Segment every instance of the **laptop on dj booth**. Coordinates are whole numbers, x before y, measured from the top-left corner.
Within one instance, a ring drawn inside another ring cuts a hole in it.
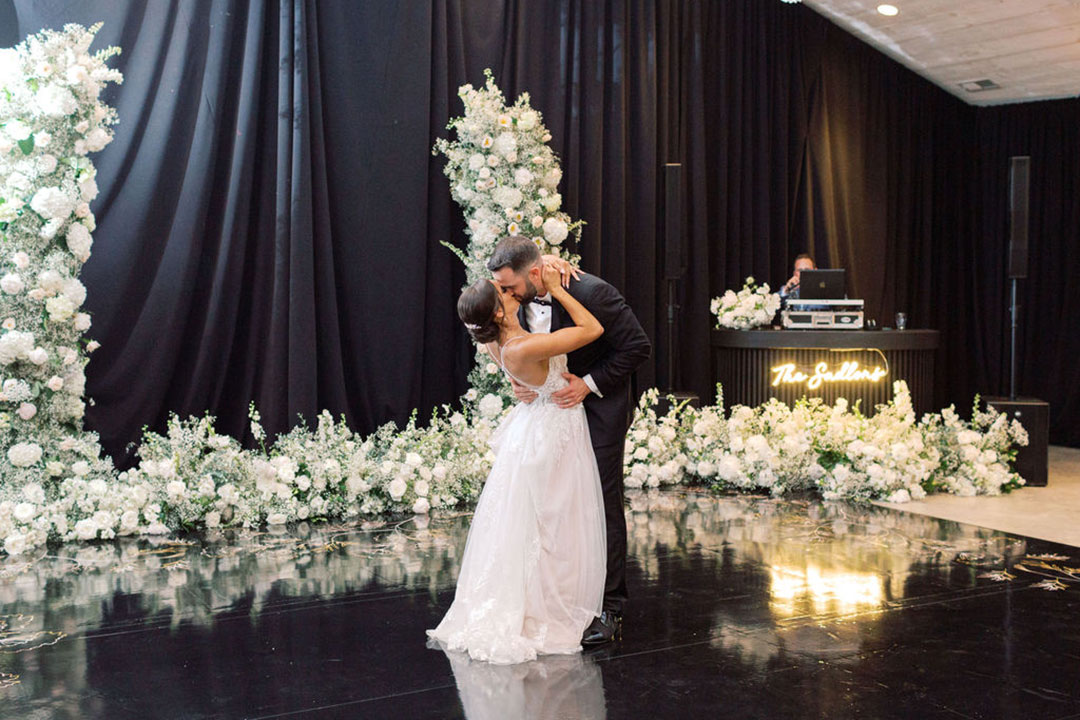
[[[816,269],[814,270],[803,270],[800,275],[799,299],[804,300],[837,300],[846,298],[845,287],[845,269]]]

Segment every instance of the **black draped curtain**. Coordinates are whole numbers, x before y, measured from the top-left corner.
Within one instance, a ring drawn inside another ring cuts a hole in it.
[[[100,432],[107,449],[123,461],[144,425],[160,428],[169,412],[218,415],[223,431],[243,436],[251,401],[274,432],[328,408],[362,432],[456,398],[464,389],[472,352],[453,310],[464,273],[440,240],[463,244],[462,221],[430,145],[461,108],[455,89],[491,68],[509,100],[527,90],[551,131],[564,168],[563,194],[568,212],[587,221],[582,264],[621,288],[654,341],[655,357],[638,373],[638,389],[654,385],[674,360],[678,385],[711,398],[708,300],[751,274],[776,286],[788,279],[795,254],[809,250],[823,266],[849,268],[849,294],[866,299],[868,314],[889,325],[895,311],[908,311],[910,325],[942,330],[937,399],[967,406],[974,393],[1002,393],[1007,383],[1006,193],[1008,156],[1032,155],[1032,275],[1021,283],[1020,392],[1051,400],[1052,441],[1080,445],[1080,377],[1071,360],[1080,348],[1070,320],[1080,304],[1076,185],[1080,180],[1080,103],[1073,100],[976,109],[904,68],[804,7],[771,0],[584,0],[283,1],[30,2],[0,2],[0,41],[9,44],[42,27],[105,21],[99,43],[120,45],[125,84],[107,91],[121,118],[114,143],[96,157],[101,189],[94,254],[84,271],[99,349],[88,368],[89,425]],[[666,357],[662,235],[663,162],[682,162],[685,277],[680,284],[677,356]]]

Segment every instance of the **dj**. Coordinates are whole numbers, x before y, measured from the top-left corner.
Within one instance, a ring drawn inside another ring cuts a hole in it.
[[[818,269],[811,255],[803,253],[795,257],[793,275],[785,285],[779,290],[779,294],[782,300],[793,299],[799,299],[800,275],[803,270],[811,270]]]

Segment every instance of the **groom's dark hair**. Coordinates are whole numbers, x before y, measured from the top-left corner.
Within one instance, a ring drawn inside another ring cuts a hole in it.
[[[487,269],[493,273],[508,266],[515,273],[520,275],[525,273],[540,261],[541,255],[538,246],[531,240],[522,236],[509,236],[498,241],[492,254],[487,263]]]

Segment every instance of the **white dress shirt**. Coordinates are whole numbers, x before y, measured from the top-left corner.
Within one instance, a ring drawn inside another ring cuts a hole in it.
[[[526,305],[526,317],[530,332],[537,333],[551,333],[551,325],[552,309],[550,305],[543,305],[531,302]],[[593,393],[600,397],[604,397],[599,391],[591,374],[587,374],[582,379]]]

